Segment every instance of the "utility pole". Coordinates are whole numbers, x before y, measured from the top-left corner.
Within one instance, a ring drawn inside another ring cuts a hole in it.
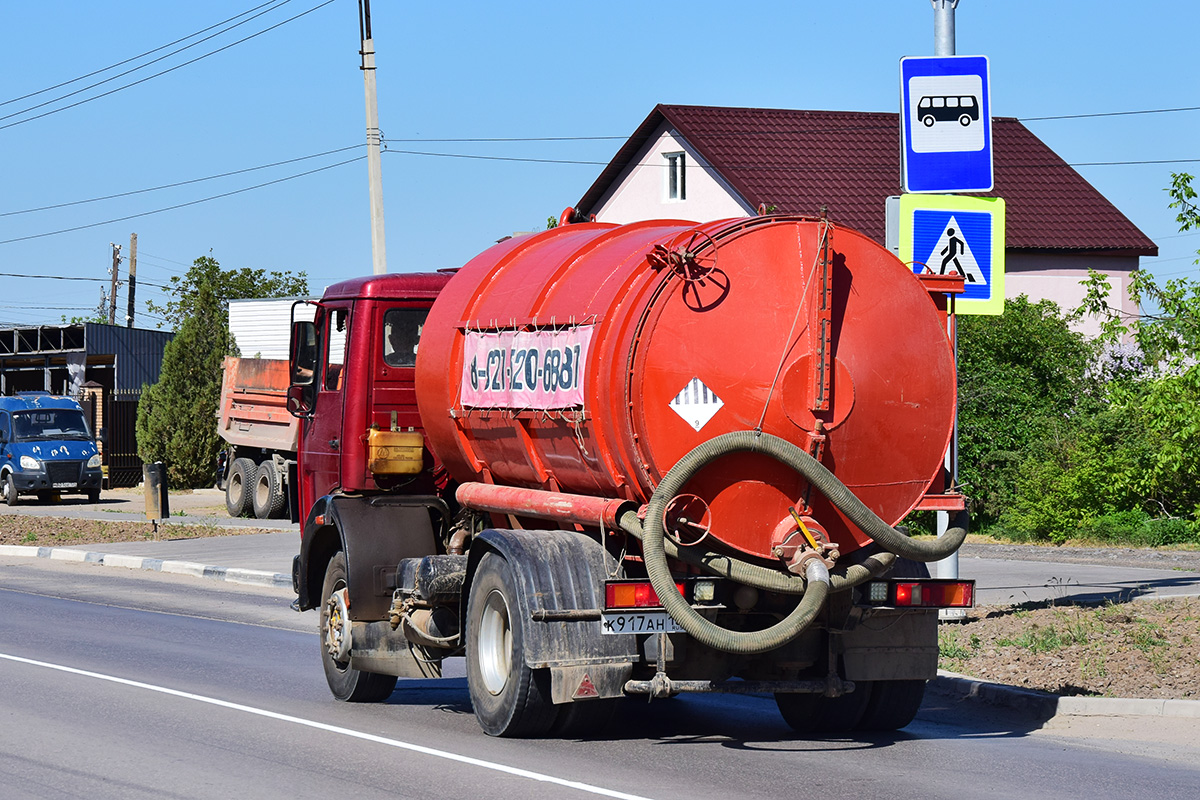
[[[130,240],[129,271],[129,286],[127,302],[126,327],[133,328],[135,308],[136,277],[137,257],[137,233],[131,233]]]
[[[955,33],[955,10],[958,4],[958,0],[930,0],[934,10],[934,18],[935,56],[952,56],[956,54]]]
[[[372,37],[369,0],[359,0],[362,68],[364,75],[366,110],[366,124],[370,203],[371,231],[374,275],[387,273],[381,167],[381,133],[379,128],[376,93],[375,54]]]
[[[109,298],[109,314],[108,323],[115,326],[116,312],[116,298],[118,283],[118,278],[121,246],[110,242],[112,249],[111,290]]]

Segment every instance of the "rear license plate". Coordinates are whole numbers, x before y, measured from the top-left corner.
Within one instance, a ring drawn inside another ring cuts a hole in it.
[[[635,612],[604,612],[601,617],[603,634],[610,635],[628,634],[671,633],[685,632],[683,628],[664,610],[647,610]]]
[[[64,482],[60,483],[53,483],[51,488],[58,489],[69,488],[73,488],[77,485],[73,482]]]

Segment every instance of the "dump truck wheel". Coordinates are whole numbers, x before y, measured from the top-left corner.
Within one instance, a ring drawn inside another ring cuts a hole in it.
[[[551,729],[558,711],[550,699],[550,681],[547,669],[533,670],[525,663],[523,638],[526,621],[519,612],[516,583],[509,563],[496,553],[486,553],[480,562],[470,589],[467,617],[467,674],[469,691],[475,715],[482,729],[490,735],[510,737],[543,735]]]
[[[238,517],[247,516],[252,509],[251,498],[257,472],[257,467],[254,462],[246,458],[237,458],[232,463],[229,476],[226,485],[226,499],[227,511],[231,517]]]
[[[267,461],[259,465],[252,495],[252,502],[254,514],[258,519],[268,519],[280,517],[285,501],[282,484],[278,470],[273,461]]]
[[[336,699],[347,702],[379,702],[388,698],[394,690],[397,680],[395,676],[366,672],[352,668],[344,652],[349,649],[346,637],[350,636],[351,622],[345,613],[347,604],[338,601],[338,595],[347,589],[347,569],[344,553],[339,551],[328,563],[323,584],[319,623],[319,636],[322,662],[328,685]]]

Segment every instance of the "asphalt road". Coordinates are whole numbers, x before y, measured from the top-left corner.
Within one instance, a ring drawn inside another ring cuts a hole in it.
[[[1200,749],[1140,748],[1136,742],[1074,739],[1033,730],[1028,722],[931,696],[914,724],[898,735],[858,739],[798,739],[786,728],[768,697],[692,697],[626,704],[608,738],[588,742],[497,740],[482,735],[473,719],[463,678],[403,682],[387,703],[367,706],[336,703],[328,693],[319,666],[312,620],[288,610],[289,591],[235,587],[183,577],[42,560],[0,559],[0,728],[0,795],[18,797],[231,797],[502,797],[561,798],[594,796],[674,798],[1064,798],[1193,797],[1200,782]]]

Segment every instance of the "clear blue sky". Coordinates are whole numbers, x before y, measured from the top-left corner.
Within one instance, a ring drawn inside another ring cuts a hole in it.
[[[53,91],[17,99],[172,42],[258,6],[263,0],[213,0],[203,3],[65,0],[58,3],[6,3],[0,18],[6,37],[0,56],[0,103],[0,152],[0,273],[107,279],[111,241],[128,247],[130,232],[139,236],[137,325],[153,327],[143,301],[163,298],[158,286],[210,251],[225,267],[305,271],[313,289],[371,270],[366,163],[359,161],[207,202],[54,235],[11,241],[176,206],[325,167],[362,154],[362,148],[183,186],[31,213],[16,212],[183,182],[360,145],[365,139],[356,0],[337,0],[255,38],[137,85],[39,119],[30,117],[100,94],[222,47],[321,5],[322,0],[267,3],[258,18],[144,69],[34,110],[30,108],[166,54],[171,49]],[[383,158],[389,270],[419,271],[460,265],[507,233],[537,228],[580,197],[623,141],[657,103],[877,111],[897,110],[899,58],[933,52],[933,13],[928,0],[862,0],[830,3],[763,0],[743,9],[717,2],[492,3],[415,3],[373,0],[380,120],[389,150]],[[961,0],[957,12],[957,53],[990,55],[994,114],[1019,117],[1070,164],[1179,160],[1173,163],[1078,167],[1079,171],[1160,246],[1160,257],[1142,262],[1159,277],[1195,277],[1200,234],[1180,236],[1164,191],[1172,171],[1199,172],[1200,144],[1200,110],[1036,122],[1038,117],[1200,106],[1196,64],[1198,4],[1145,4],[1097,0]],[[95,309],[105,283],[0,276],[0,326],[48,324]],[[568,137],[555,142],[452,142],[447,139]],[[585,163],[546,163],[454,157],[450,154]],[[119,319],[124,317],[125,289],[119,290]]]

